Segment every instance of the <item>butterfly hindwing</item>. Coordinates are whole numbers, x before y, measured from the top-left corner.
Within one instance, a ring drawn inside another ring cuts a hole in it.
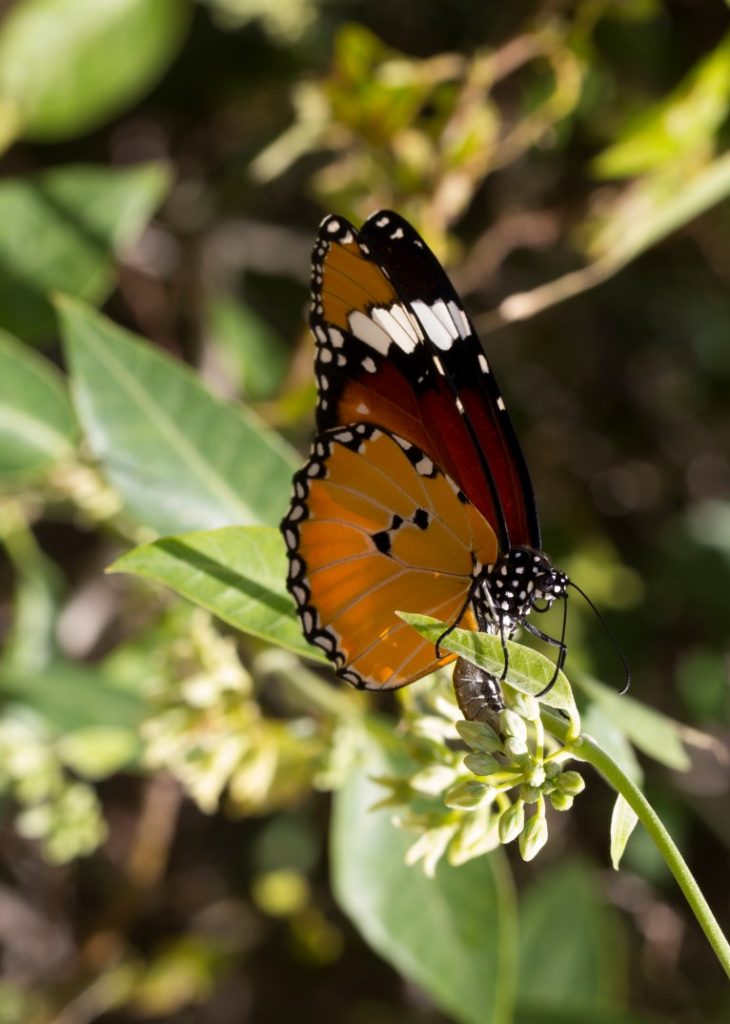
[[[455,482],[446,476],[424,451],[402,438],[366,423],[356,423],[326,431],[315,439],[308,464],[295,476],[292,506],[282,526],[289,557],[289,590],[293,594],[306,636],[327,655],[343,678],[358,686],[371,689],[399,687],[454,659],[452,654],[438,659],[433,647],[395,615],[400,610],[430,615],[448,622],[474,623],[466,609],[475,574],[497,557],[497,538],[488,523]]]

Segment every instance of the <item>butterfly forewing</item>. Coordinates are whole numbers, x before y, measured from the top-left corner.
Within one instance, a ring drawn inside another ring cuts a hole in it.
[[[395,214],[384,211],[369,218],[360,234],[342,218],[329,217],[323,222],[314,252],[312,326],[317,343],[318,427],[322,429],[359,420],[385,426],[416,443],[458,482],[497,531],[502,549],[521,544],[539,545],[539,528],[527,470],[494,377],[462,306],[437,260],[409,224]]]
[[[479,454],[479,467],[470,459],[470,480],[463,485],[468,492],[472,482],[486,475],[496,491],[511,547],[525,545],[540,549],[539,523],[529,473],[496,380],[471,323],[456,292],[436,257],[409,223],[393,211],[380,211],[366,221],[360,233],[361,242],[388,274],[402,304],[418,321],[432,353],[443,368],[450,387],[452,401],[465,420],[474,446]]]
[[[491,527],[455,482],[448,478],[421,449],[404,439],[361,422],[323,432],[315,440],[309,462],[295,477],[295,497],[283,528],[290,562],[289,581],[306,636],[324,651],[346,680],[369,689],[399,687],[454,659],[452,655],[438,659],[432,643],[426,641],[396,616],[399,610],[431,615],[444,621],[474,625],[467,607],[476,572],[497,557],[497,539]]]

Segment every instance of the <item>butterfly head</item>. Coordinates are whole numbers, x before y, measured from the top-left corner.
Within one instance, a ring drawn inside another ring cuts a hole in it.
[[[554,601],[565,598],[569,580],[567,575],[554,567],[547,556],[541,552],[535,552],[528,549],[517,549],[512,553],[515,557],[524,552],[526,562],[531,564],[529,572],[534,585],[532,592],[533,602],[540,600],[544,602],[545,606],[538,610],[544,610],[552,605]]]
[[[509,626],[515,628],[532,610],[545,612],[555,601],[565,597],[569,577],[555,568],[544,553],[525,547],[515,547],[503,554],[492,567],[486,570],[480,581],[481,585],[475,594],[477,618],[483,620],[482,628]]]

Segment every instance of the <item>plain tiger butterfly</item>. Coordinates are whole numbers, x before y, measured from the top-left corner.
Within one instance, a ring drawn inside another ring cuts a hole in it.
[[[414,681],[456,658],[422,637],[395,615],[400,610],[430,615],[448,623],[512,638],[520,625],[558,648],[558,670],[566,656],[565,642],[547,636],[527,619],[567,596],[568,580],[542,552],[539,524],[529,473],[494,376],[471,323],[441,265],[412,226],[390,210],[371,215],[359,232],[343,218],[329,215],[321,224],[313,253],[311,327],[316,345],[317,431],[307,464],[294,476],[292,503],[281,526],[288,553],[288,583],[307,639],[323,651],[343,679],[363,689],[393,689]],[[504,706],[498,679],[460,659],[454,681],[465,718],[485,717]]]

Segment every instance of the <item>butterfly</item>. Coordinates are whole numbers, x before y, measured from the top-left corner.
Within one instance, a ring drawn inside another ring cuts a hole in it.
[[[508,669],[506,641],[522,627],[558,649],[556,676],[565,659],[565,617],[560,641],[539,630],[527,617],[567,597],[568,579],[542,551],[539,521],[528,469],[493,373],[471,323],[442,266],[413,227],[399,215],[385,209],[368,218],[359,232],[344,218],[329,215],[322,222],[313,251],[311,325],[316,347],[317,431],[306,465],[294,476],[292,502],[281,526],[288,554],[288,583],[306,637],[332,661],[338,675],[356,687],[379,690],[401,687],[453,661],[457,656],[426,640],[396,615],[398,610],[431,615],[448,624],[500,635]],[[466,718],[482,717],[503,707],[499,679],[460,659],[455,674],[456,692]]]

